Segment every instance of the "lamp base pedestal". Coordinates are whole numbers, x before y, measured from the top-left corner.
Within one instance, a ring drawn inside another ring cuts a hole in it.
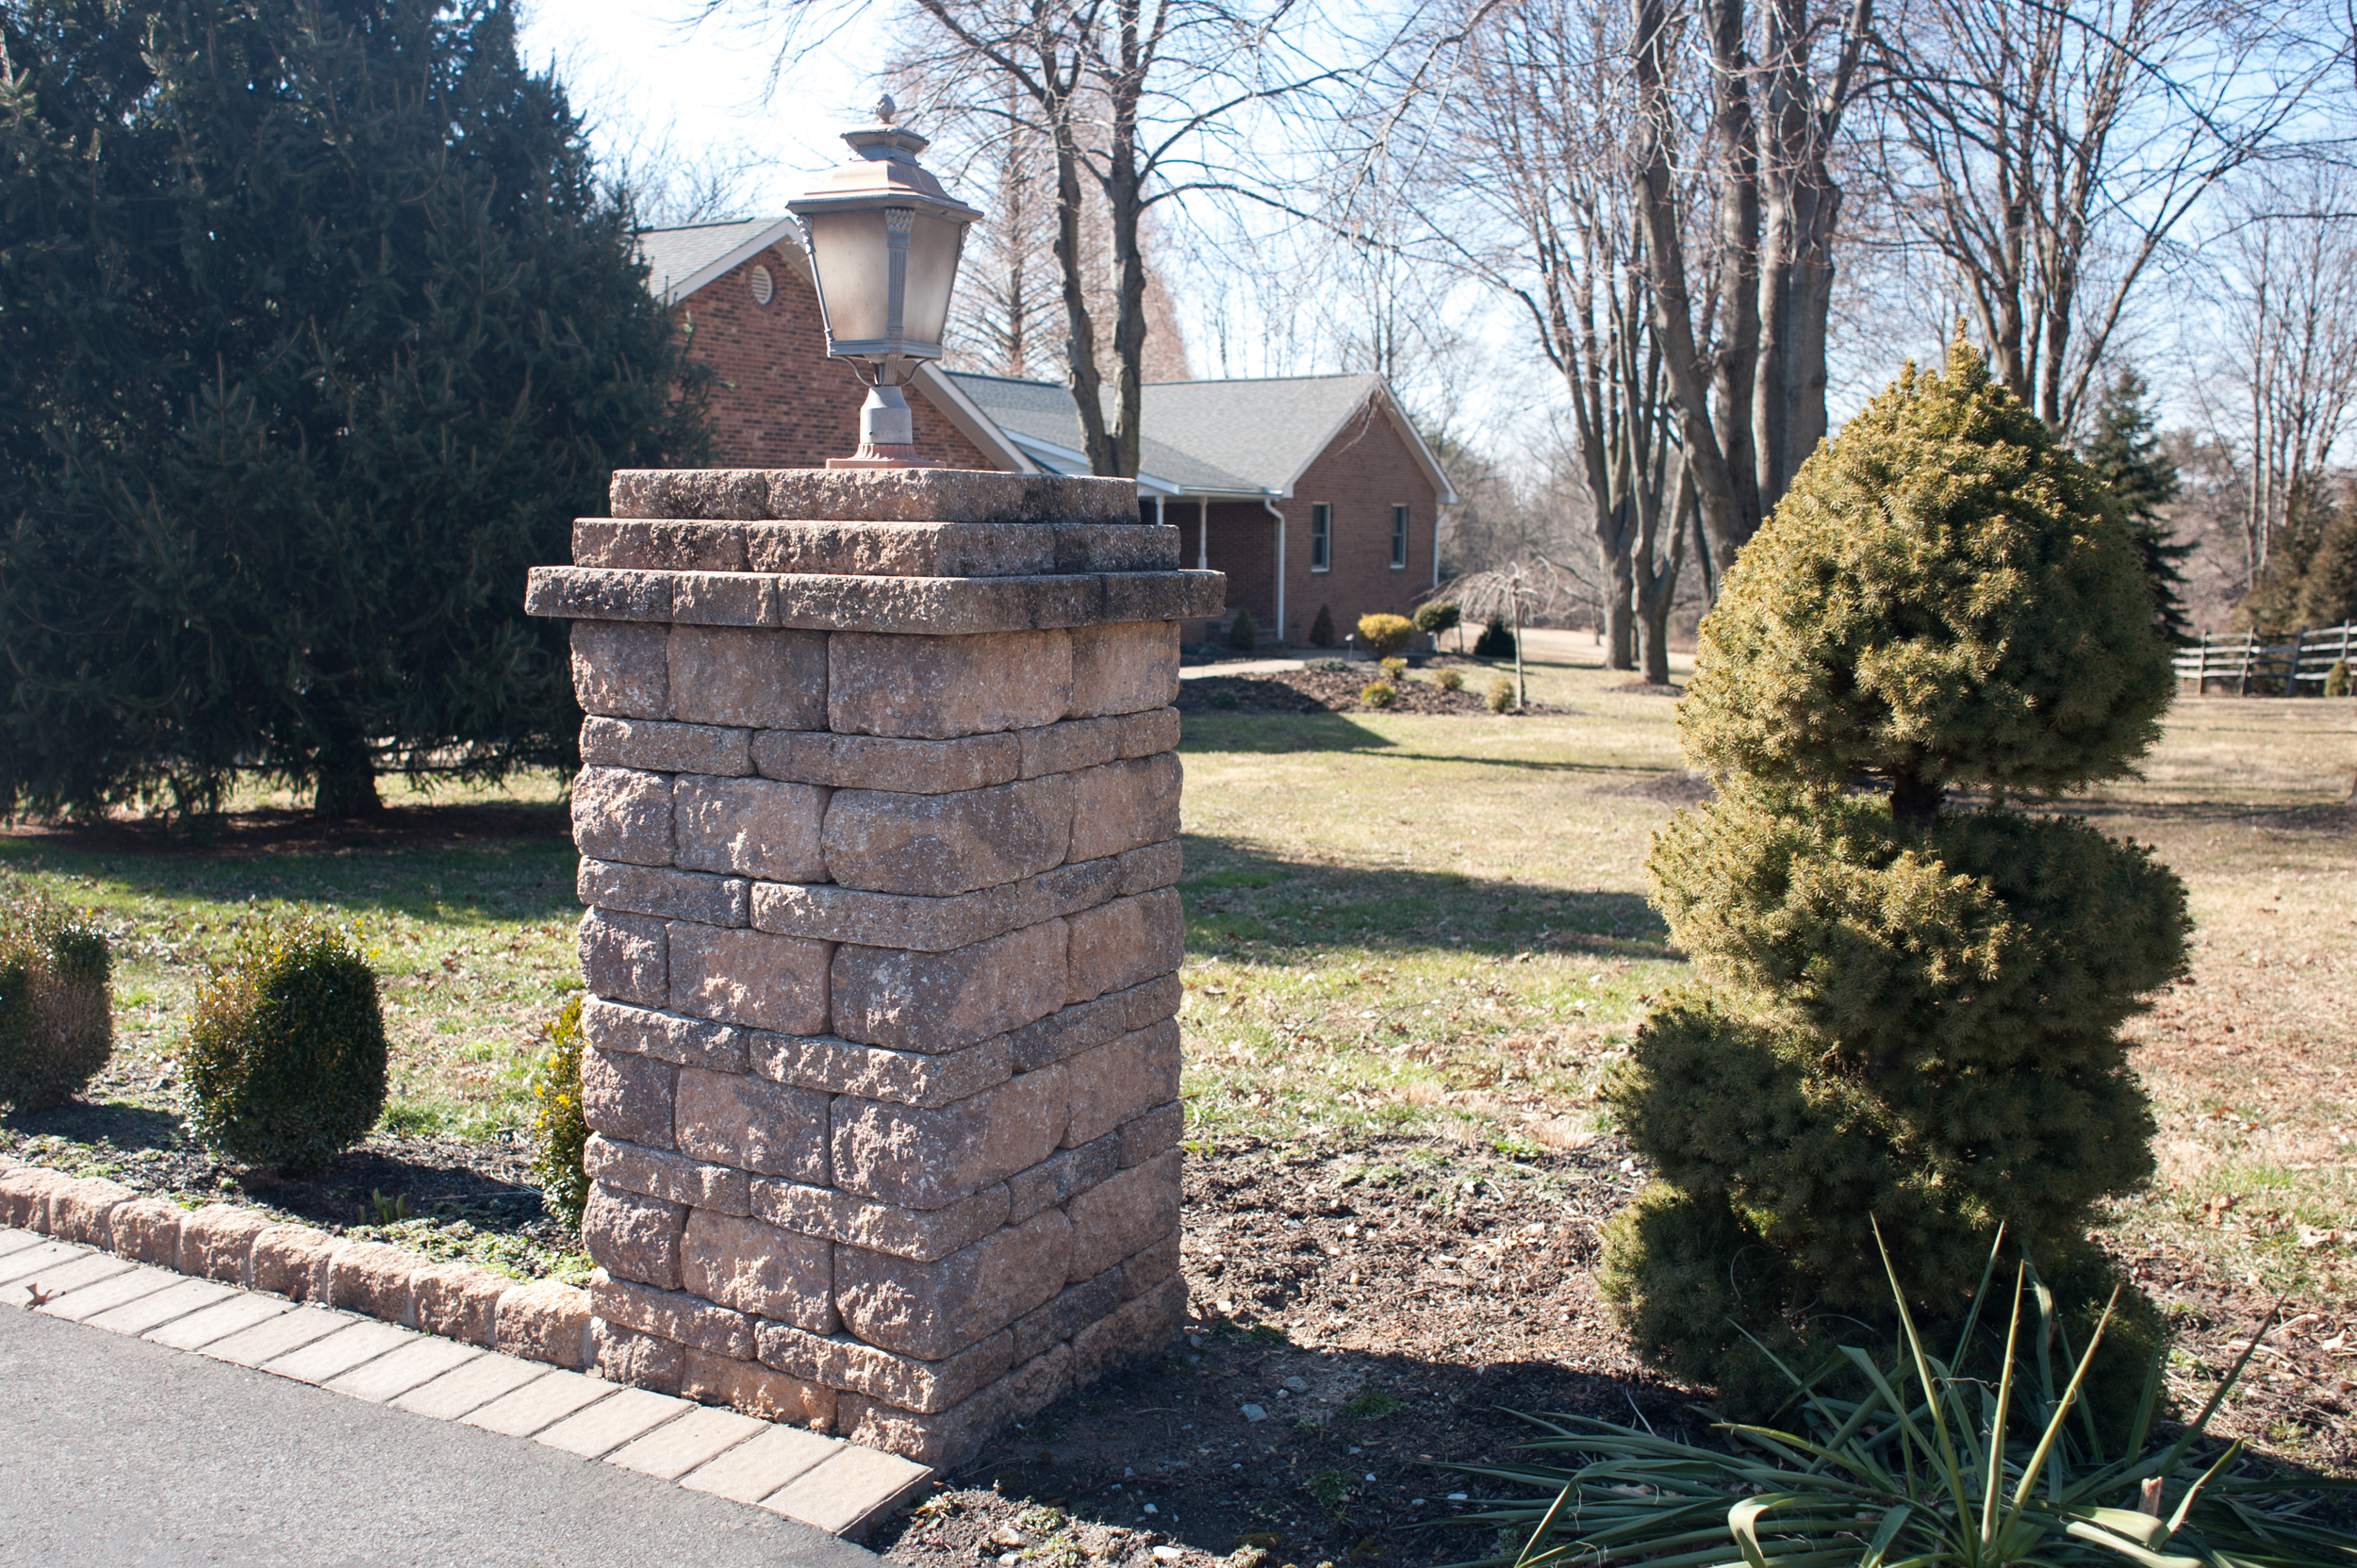
[[[832,470],[927,469],[944,466],[920,460],[913,444],[864,442],[851,456],[828,458],[826,467]]]

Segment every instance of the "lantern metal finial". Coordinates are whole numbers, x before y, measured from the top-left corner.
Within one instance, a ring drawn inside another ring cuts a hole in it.
[[[922,467],[915,454],[911,416],[901,388],[923,361],[939,358],[965,228],[983,214],[948,194],[916,160],[929,140],[894,124],[898,108],[888,93],[876,105],[876,125],[842,134],[856,156],[788,208],[800,223],[809,251],[831,356],[848,359],[870,391],[862,408],[860,448],[852,457],[830,459],[829,467]]]

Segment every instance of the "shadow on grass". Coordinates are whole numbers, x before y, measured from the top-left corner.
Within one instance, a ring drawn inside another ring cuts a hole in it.
[[[1441,753],[1409,750],[1347,715],[1328,712],[1305,714],[1220,714],[1188,710],[1184,716],[1179,753],[1210,751],[1250,754],[1278,754],[1302,751],[1370,753],[1388,761],[1430,762],[1557,773],[1608,775],[1684,775],[1683,767],[1647,767],[1624,762],[1598,762],[1571,757],[1504,757],[1475,752]],[[1505,719],[1509,723],[1567,717],[1558,714]],[[1476,722],[1442,715],[1448,722]]]
[[[1660,959],[1673,958],[1664,922],[1643,896],[1630,892],[1560,889],[1445,871],[1338,866],[1289,859],[1218,836],[1191,834],[1184,838],[1186,872],[1179,884],[1187,919],[1190,954],[1228,953],[1242,944],[1310,947],[1343,942],[1392,949],[1425,949],[1502,955],[1538,949]]]

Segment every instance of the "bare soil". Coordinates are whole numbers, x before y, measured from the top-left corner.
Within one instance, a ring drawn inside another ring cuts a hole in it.
[[[1387,708],[1377,708],[1360,699],[1362,688],[1382,676],[1378,667],[1368,663],[1349,672],[1308,669],[1256,676],[1207,676],[1183,681],[1177,705],[1183,712],[1226,711],[1261,714],[1360,713],[1381,712],[1511,718],[1518,714],[1492,715],[1476,686],[1486,686],[1489,666],[1467,666],[1467,686],[1455,691],[1443,690],[1420,672],[1409,671],[1393,680],[1394,700]],[[1518,711],[1520,716],[1574,715],[1574,709],[1534,703]]]

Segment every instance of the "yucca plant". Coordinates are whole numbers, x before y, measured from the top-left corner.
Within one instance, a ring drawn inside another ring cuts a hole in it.
[[[1552,1500],[1499,1498],[1447,1523],[1488,1525],[1525,1543],[1482,1563],[1526,1568],[1644,1563],[1650,1568],[2002,1568],[2005,1565],[2138,1565],[2142,1568],[2308,1568],[2357,1564],[2357,1539],[2316,1517],[2326,1494],[2357,1490],[2356,1482],[2273,1477],[2243,1460],[2238,1441],[2203,1462],[2203,1431],[2256,1347],[2257,1331],[2195,1420],[2166,1445],[2151,1441],[2162,1388],[2162,1356],[2153,1357],[2132,1424],[2110,1442],[2080,1394],[2111,1312],[2107,1309],[2074,1362],[2055,1299],[2027,1262],[2019,1264],[2001,1345],[1982,1315],[1999,1263],[1994,1250],[1950,1360],[1927,1351],[1889,1267],[1904,1345],[1887,1364],[1847,1346],[1837,1357],[1865,1391],[1858,1398],[1835,1397],[1788,1367],[1800,1428],[1721,1422],[1725,1449],[1675,1441],[1644,1429],[1575,1415],[1524,1416],[1547,1434],[1523,1447],[1580,1455],[1576,1470],[1541,1464],[1447,1467],[1553,1494]],[[2056,1386],[2057,1350],[2069,1379]]]

